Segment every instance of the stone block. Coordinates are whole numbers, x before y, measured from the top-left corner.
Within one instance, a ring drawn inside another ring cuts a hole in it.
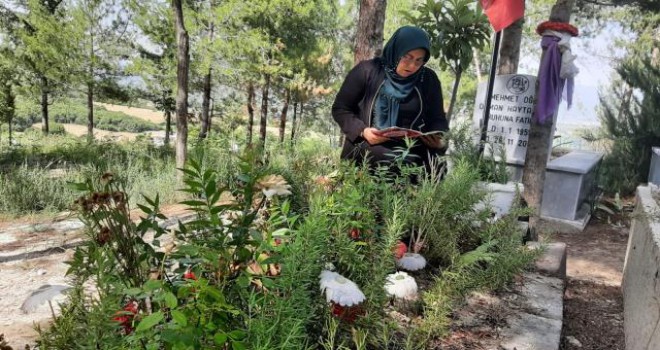
[[[584,203],[590,201],[595,194],[595,181],[597,173],[597,167],[603,157],[600,153],[580,151],[574,151],[568,154],[550,161],[547,166],[541,210],[541,216],[567,220],[576,220],[580,214]]]
[[[544,275],[564,279],[566,278],[566,274],[567,248],[566,244],[562,242],[558,242],[546,244],[542,244],[538,242],[528,242],[528,247],[535,249],[543,247],[545,248],[543,255],[536,260],[535,265],[537,271]]]
[[[624,329],[626,346],[626,350],[660,349],[660,301],[658,297],[660,293],[660,216],[660,207],[656,201],[658,193],[654,193],[649,186],[639,186],[637,190],[636,206],[630,231],[624,267],[622,284],[624,304]]]
[[[652,147],[652,155],[650,167],[649,171],[648,182],[656,185],[660,185],[660,147]]]
[[[526,304],[516,317],[508,320],[508,327],[504,328],[501,333],[503,340],[500,345],[500,349],[517,350],[554,350],[559,349],[563,316],[563,281],[557,278],[545,276],[535,273],[528,273],[524,275],[521,293]]]

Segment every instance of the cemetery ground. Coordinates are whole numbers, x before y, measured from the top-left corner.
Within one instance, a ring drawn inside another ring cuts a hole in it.
[[[561,349],[624,349],[622,293],[620,287],[629,227],[628,219],[620,215],[611,218],[594,216],[583,233],[559,233],[543,237],[548,241],[566,242],[568,254],[566,286],[564,294],[564,316],[561,343]],[[11,346],[19,350],[36,339],[35,324],[48,325],[52,317],[50,308],[46,303],[30,314],[24,314],[19,308],[25,297],[42,284],[65,284],[66,260],[71,258],[73,249],[52,249],[48,252],[21,255],[19,259],[2,259],[0,265],[0,311],[3,316],[0,322],[0,328]],[[506,312],[488,303],[487,299],[502,297],[497,293],[491,296],[484,296],[475,303],[465,304],[461,310],[454,310],[455,317],[471,312],[476,322],[465,328],[458,322],[452,328],[451,334],[432,346],[438,349],[488,349],[490,344],[497,340],[499,330],[506,326]],[[19,243],[9,244],[4,241],[6,234],[0,235],[0,254],[4,256],[20,256],[14,253],[40,250],[49,236],[58,234],[52,231],[45,231],[36,236],[34,232],[15,233],[20,239]],[[14,228],[36,223],[35,219],[17,218],[0,223],[0,232],[7,232]],[[163,212],[176,216],[182,214],[181,207],[169,206]],[[70,243],[80,237],[72,231],[65,240]],[[515,283],[509,288],[513,291],[517,288]]]

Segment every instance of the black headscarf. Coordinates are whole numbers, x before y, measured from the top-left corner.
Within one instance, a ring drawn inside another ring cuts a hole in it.
[[[404,100],[412,91],[414,86],[421,77],[423,69],[422,67],[414,74],[405,78],[401,77],[395,72],[401,58],[411,50],[420,49],[424,49],[426,53],[424,60],[425,63],[430,59],[430,43],[428,35],[423,29],[411,26],[405,26],[398,29],[389,40],[386,44],[381,55],[381,60],[385,70],[385,80],[376,98],[376,102],[374,112],[374,126],[379,129],[395,126],[397,122],[400,102]]]

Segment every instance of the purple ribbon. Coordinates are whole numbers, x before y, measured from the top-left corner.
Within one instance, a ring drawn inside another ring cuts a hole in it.
[[[562,98],[562,92],[566,81],[560,77],[561,62],[562,54],[560,51],[558,43],[560,38],[548,35],[542,37],[541,46],[545,53],[542,59],[539,72],[539,87],[536,106],[534,115],[540,124],[544,124],[547,120],[552,118],[557,110]],[[572,98],[574,86],[573,78],[569,78],[567,86],[567,102],[569,109],[572,104]]]

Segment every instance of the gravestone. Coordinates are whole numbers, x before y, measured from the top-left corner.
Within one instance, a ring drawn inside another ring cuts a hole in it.
[[[660,147],[652,147],[652,155],[650,167],[649,171],[648,182],[656,185],[660,185]]]
[[[484,156],[489,156],[498,161],[505,155],[510,181],[521,181],[535,100],[535,91],[536,77],[529,75],[511,74],[496,76],[494,84],[484,150]],[[595,193],[596,174],[602,155],[596,152],[573,152],[548,162],[541,212],[542,218],[569,224],[582,230],[590,218]],[[484,81],[478,88],[472,124],[477,131],[474,139],[478,142],[483,123],[487,85]],[[554,137],[557,114],[552,119],[553,126],[550,137]]]
[[[574,151],[561,157],[554,159],[547,164],[543,198],[541,208],[541,216],[563,220],[584,222],[584,226],[590,216],[597,192],[596,183],[597,169],[603,156],[601,153],[585,151]]]
[[[496,160],[500,160],[502,149],[506,156],[506,161],[509,166],[511,180],[518,181],[522,178],[522,168],[524,164],[535,97],[535,91],[536,77],[531,75],[511,74],[497,76],[494,83],[486,139],[484,154],[491,156]],[[483,82],[478,87],[473,117],[473,124],[476,130],[476,140],[479,140],[480,131],[483,125],[483,119],[487,86],[487,82]],[[554,134],[555,128],[553,127],[551,138]]]

